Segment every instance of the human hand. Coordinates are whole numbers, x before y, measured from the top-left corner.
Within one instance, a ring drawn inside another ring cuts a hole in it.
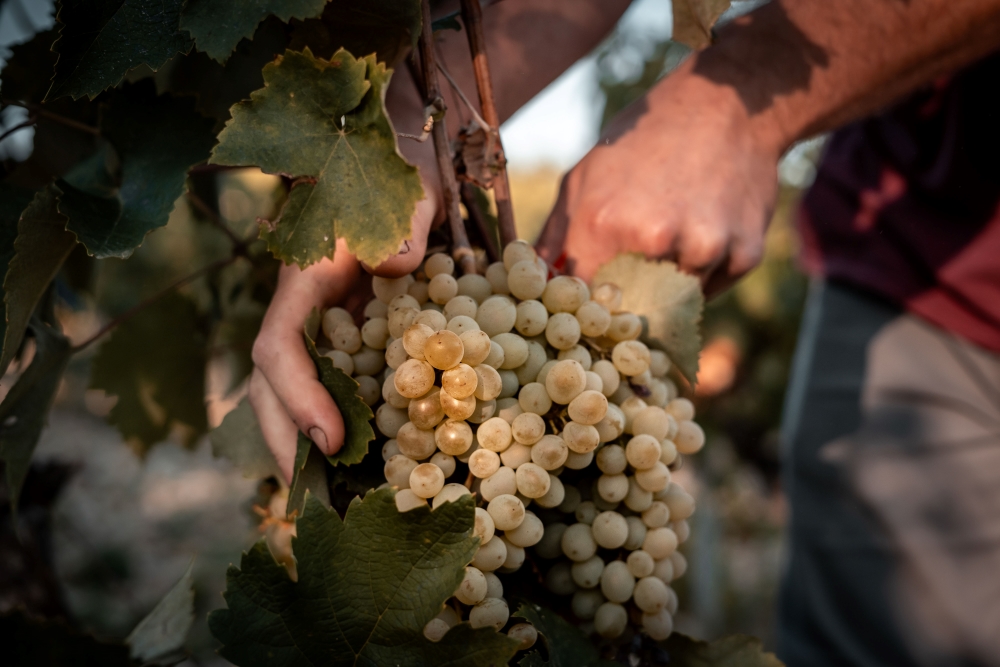
[[[617,117],[598,143],[563,180],[559,197],[538,242],[540,255],[553,264],[564,254],[569,271],[588,281],[602,264],[622,252],[640,252],[651,258],[665,258],[677,261],[681,269],[700,277],[708,294],[719,292],[756,265],[761,256],[764,235],[777,195],[777,162],[782,151],[778,133],[747,113],[735,92],[693,75],[689,62]]]

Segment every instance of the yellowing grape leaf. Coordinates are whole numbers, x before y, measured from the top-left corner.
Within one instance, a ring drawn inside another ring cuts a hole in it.
[[[593,281],[594,286],[610,282],[619,286],[623,294],[622,308],[648,319],[649,344],[664,351],[688,381],[694,384],[696,380],[701,343],[699,327],[704,305],[704,297],[697,278],[681,272],[673,262],[648,260],[638,253],[620,255],[600,268]]]
[[[265,441],[255,414],[247,398],[243,398],[234,409],[227,414],[220,425],[211,431],[210,438],[213,454],[216,458],[226,458],[248,479],[263,479],[271,476],[280,477],[280,470]]]
[[[180,28],[188,32],[194,38],[197,49],[206,53],[220,63],[224,63],[243,38],[252,39],[257,26],[270,15],[274,15],[284,23],[293,18],[305,19],[317,16],[323,11],[326,0],[244,0],[237,2],[230,0],[187,0],[180,15]]]
[[[257,166],[268,173],[289,175],[297,179],[278,220],[262,225],[262,234],[273,253],[287,264],[295,263],[304,267],[324,257],[332,257],[338,236],[346,240],[351,252],[372,266],[399,250],[400,244],[411,235],[411,219],[417,203],[424,195],[417,169],[406,162],[399,153],[395,133],[384,109],[384,94],[392,73],[372,55],[357,59],[341,48],[328,60],[314,57],[307,47],[303,52],[289,51],[263,69],[265,87],[251,94],[251,100],[235,105],[210,159],[215,164]]]
[[[240,568],[231,567],[227,573],[226,608],[211,613],[208,627],[223,644],[219,654],[239,667],[279,666],[286,667],[428,667],[504,667],[517,650],[517,642],[488,628],[474,630],[466,623],[455,626],[436,644],[422,635],[423,626],[438,613],[464,577],[464,569],[476,551],[478,541],[472,534],[474,519],[473,500],[469,495],[433,510],[423,507],[401,515],[396,508],[393,489],[384,489],[353,500],[343,519],[309,495],[304,513],[297,521],[297,537],[293,538],[293,551],[297,562],[298,582],[291,582],[283,566],[276,563],[262,540],[243,556]]]
[[[745,635],[731,635],[709,642],[694,639],[674,632],[665,642],[659,643],[670,653],[670,665],[678,667],[784,667],[782,662],[773,654],[763,650],[762,642],[757,638]]]
[[[519,667],[617,667],[617,663],[603,660],[585,633],[552,611],[532,603],[526,603],[521,605],[513,616],[524,619],[532,624],[541,636],[540,642],[544,642],[548,658],[543,658],[537,643],[535,648],[518,662]]]
[[[711,29],[719,18],[730,6],[732,0],[672,0],[673,16],[673,26],[672,39],[695,49],[701,49],[710,45],[712,40]]]

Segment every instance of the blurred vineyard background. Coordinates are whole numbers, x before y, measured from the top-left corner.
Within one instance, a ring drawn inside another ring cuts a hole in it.
[[[112,406],[102,393],[88,389],[88,359],[75,359],[58,395],[57,405],[39,447],[22,502],[18,540],[0,487],[0,613],[21,604],[42,614],[71,616],[101,637],[123,637],[195,560],[198,621],[189,642],[195,665],[221,664],[204,622],[207,611],[221,606],[225,568],[259,536],[252,508],[258,489],[223,460],[213,458],[207,437],[186,449],[182,432],[145,452],[129,446],[103,418]],[[679,630],[707,638],[734,632],[757,634],[773,649],[773,620],[787,510],[780,488],[779,427],[784,392],[807,284],[795,265],[797,242],[793,227],[796,201],[809,182],[819,146],[816,142],[794,149],[781,166],[781,200],[768,233],[764,263],[733,289],[710,303],[704,317],[704,349],[695,403],[710,444],[678,473],[697,496],[698,507],[688,548],[690,573],[681,580]],[[227,239],[183,199],[165,228],[151,234],[130,262],[72,257],[64,272],[60,318],[72,341],[83,340],[105,322],[196,266],[228,254]],[[619,28],[573,76],[586,80],[591,97],[575,98],[592,120],[591,133],[677,64],[686,53],[659,31],[642,31],[635,16],[661,0],[639,0]],[[217,333],[238,349],[211,358],[206,381],[210,426],[215,427],[239,399],[261,310],[249,301],[233,320],[243,324]],[[511,152],[512,197],[522,238],[536,237],[556,197],[564,163],[518,158]],[[220,217],[241,236],[252,232],[257,215],[267,215],[275,204],[279,185],[275,178],[250,170],[227,173],[219,182]],[[0,44],[9,45],[51,25],[51,9],[45,1],[0,2]],[[25,130],[0,143],[0,157],[8,167],[31,154],[31,130]],[[194,282],[185,290],[207,309],[212,290],[225,290],[243,268],[234,264],[217,282]],[[11,108],[0,119],[0,132],[23,121]],[[14,367],[3,380],[0,397],[10,388]],[[532,124],[524,113],[511,123]],[[158,342],[150,339],[148,354],[155,354]]]

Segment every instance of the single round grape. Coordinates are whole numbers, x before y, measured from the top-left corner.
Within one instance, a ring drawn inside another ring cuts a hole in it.
[[[705,435],[703,430],[695,421],[685,420],[678,423],[678,432],[674,438],[674,442],[679,453],[684,454],[693,454],[698,452],[703,446],[705,442]]]
[[[361,347],[362,343],[361,332],[352,322],[348,323],[339,323],[330,338],[333,348],[351,354],[357,352]]]
[[[571,603],[571,608],[575,616],[582,620],[589,620],[593,619],[598,607],[606,601],[604,597],[597,588],[589,590],[581,590],[574,593]]]
[[[573,421],[581,424],[594,425],[601,421],[607,413],[608,405],[608,400],[602,393],[595,391],[588,391],[584,390],[568,404],[568,414]]]
[[[635,512],[642,512],[649,508],[653,501],[653,494],[640,486],[637,482],[634,477],[629,478],[629,490],[624,502],[629,509]]]
[[[490,541],[483,544],[478,548],[474,556],[471,564],[478,569],[484,572],[491,572],[501,567],[506,559],[506,544],[500,539],[491,539]]]
[[[445,316],[449,321],[456,317],[461,316],[469,318],[474,321],[478,308],[476,300],[471,297],[462,295],[458,295],[449,300],[444,306],[443,312]],[[478,323],[476,327],[478,330]]]
[[[582,589],[592,589],[597,587],[600,583],[602,573],[605,567],[603,559],[599,555],[595,555],[583,561],[576,562],[571,565],[571,573],[574,582]]]
[[[534,341],[527,341],[528,351],[528,356],[524,363],[515,369],[513,369],[518,379],[519,384],[524,385],[535,381],[538,373],[548,360],[544,347],[540,344]]]
[[[603,511],[609,511],[616,510],[621,502],[618,501],[605,499],[600,495],[598,487],[597,481],[596,479],[593,483],[592,501],[598,510]]]
[[[633,395],[618,404],[625,416],[625,432],[631,433],[632,419],[642,410],[649,406],[638,396]]]
[[[460,336],[464,333],[480,330],[478,323],[473,318],[463,315],[457,315],[449,320],[446,330]]]
[[[566,424],[561,435],[570,451],[577,454],[584,454],[595,451],[599,443],[599,435],[595,427],[588,425],[584,425],[574,422],[570,422]]]
[[[453,420],[449,419],[439,424],[434,431],[434,439],[437,446],[443,453],[453,456],[459,456],[469,449],[472,444],[473,436],[471,428],[467,423],[461,420]]]
[[[521,300],[529,300],[538,299],[545,290],[547,274],[533,261],[524,260],[515,264],[508,270],[507,281],[511,294]]]
[[[399,430],[409,419],[406,411],[390,406],[392,405],[384,404],[376,410],[375,417],[376,426],[382,434],[390,438],[395,438]]]
[[[487,584],[485,576],[482,571],[472,566],[465,567],[465,576],[454,595],[462,604],[473,605],[481,601],[486,597],[487,589]]]
[[[401,513],[410,511],[419,507],[427,507],[427,500],[417,495],[410,488],[402,488],[395,494],[395,501],[398,511]],[[393,474],[402,474],[398,471],[394,471]]]
[[[424,349],[427,339],[436,332],[428,325],[415,322],[408,327],[404,333],[402,339],[402,344],[407,354],[414,359],[420,360],[424,360]]]
[[[639,517],[634,516],[626,517],[626,521],[628,525],[629,533],[625,543],[624,548],[631,550],[636,550],[640,549],[645,539],[647,531],[647,527]]]
[[[434,333],[427,338],[424,347],[424,356],[432,367],[442,370],[448,370],[460,364],[464,353],[464,347],[458,335],[448,330],[443,330]]]
[[[461,296],[467,296],[473,299],[477,304],[482,302],[492,294],[492,287],[490,282],[487,278],[477,274],[467,274],[457,279],[458,287],[458,294]]]
[[[595,540],[599,546],[609,549],[616,549],[624,545],[628,534],[628,526],[624,516],[615,511],[606,511],[598,514],[594,519],[591,525],[592,532]]]
[[[476,435],[478,441],[483,448],[497,453],[502,452],[508,448],[512,441],[512,435],[511,426],[506,421],[499,417],[493,417],[480,425]]]
[[[451,476],[455,472],[456,466],[456,462],[454,457],[439,451],[432,455],[429,462],[439,467],[442,471],[446,478]],[[458,486],[468,491],[463,485],[446,484],[443,491],[448,491],[449,487]],[[437,501],[437,495],[434,500]]]
[[[487,506],[487,510],[494,522],[496,529],[507,531],[513,530],[519,526],[523,521],[525,517],[525,508],[522,502],[516,496],[508,494],[501,494],[492,499]]]
[[[552,347],[561,350],[566,350],[575,346],[580,339],[581,333],[579,324],[575,317],[568,313],[555,313],[549,318],[545,328],[545,335],[546,339]]]
[[[383,461],[386,461],[393,456],[400,453],[397,441],[394,439],[388,439],[382,448],[382,455]]]
[[[544,385],[549,372],[559,361],[555,359],[549,359],[541,367],[534,381]]]
[[[515,478],[518,492],[529,498],[538,498],[545,495],[548,491],[550,487],[550,477],[547,471],[540,466],[534,463],[524,463],[518,467],[515,473]]]
[[[561,540],[561,544],[563,552],[567,557],[576,562],[580,562],[585,561],[593,557],[596,553],[597,545],[592,536],[590,526],[582,523],[578,523],[570,526],[564,533]]]
[[[551,592],[557,595],[570,595],[576,592],[577,587],[571,576],[570,564],[564,561],[560,561],[553,566],[545,575],[545,586]]]
[[[636,435],[647,435],[651,436],[658,441],[665,439],[670,429],[669,419],[671,419],[663,409],[653,406],[649,406],[637,412],[632,419],[632,433]]]
[[[365,375],[360,375],[355,378],[359,385],[356,394],[370,407],[377,403],[380,397],[380,389],[379,382],[371,376]]]
[[[645,400],[649,405],[662,408],[668,403],[668,389],[666,383],[659,379],[653,378],[647,386],[649,393]]]
[[[440,390],[436,387],[423,396],[409,401],[407,412],[410,420],[420,429],[432,429],[438,425],[444,417],[439,394]]]
[[[518,401],[521,408],[525,413],[530,413],[538,415],[542,415],[548,413],[552,406],[552,401],[545,386],[537,382],[533,382],[523,386],[518,394]]]
[[[628,465],[624,448],[618,445],[608,445],[599,449],[596,455],[597,463],[598,468],[604,473],[610,475],[617,475],[623,473]]]
[[[516,307],[516,314],[515,327],[522,335],[530,337],[542,334],[545,330],[549,315],[544,305],[540,302],[536,300],[529,300],[520,302]]]
[[[407,287],[407,294],[415,299],[421,305],[427,302],[429,298],[429,287],[427,281],[415,281]]]
[[[562,437],[550,434],[542,437],[539,442],[531,448],[531,458],[533,462],[542,468],[547,471],[555,470],[565,463],[569,451],[566,443]],[[536,498],[540,496],[528,496],[534,498]]]
[[[431,498],[438,494],[442,489],[444,485],[444,475],[440,468],[430,463],[424,463],[418,465],[411,471],[409,483],[411,490],[420,497],[425,498]]]
[[[604,474],[599,477],[597,481],[597,489],[600,497],[610,503],[617,503],[624,499],[628,491],[628,480],[626,475],[622,474]]]
[[[436,450],[434,431],[420,429],[412,422],[406,422],[398,432],[396,438],[401,453],[415,460],[421,460],[429,458]]]
[[[381,391],[382,397],[390,406],[400,409],[408,409],[412,399],[402,396],[395,387],[394,377],[396,373],[391,373],[386,379],[382,386]]]
[[[579,343],[567,349],[559,350],[557,357],[558,360],[571,359],[578,361],[585,370],[590,370],[592,366],[593,362],[592,356],[588,350]]]
[[[515,470],[522,465],[531,461],[531,447],[514,442],[504,452],[500,454],[500,459],[503,465]]]
[[[410,357],[405,349],[402,339],[394,339],[387,347],[385,354],[385,362],[391,369],[395,370]],[[353,357],[352,364],[353,366]]]
[[[682,577],[685,573],[687,569],[687,561],[683,554],[678,551],[676,551],[669,557],[672,562],[674,570],[674,578],[676,579]]]
[[[594,287],[593,286],[591,298],[596,301],[607,309],[612,313],[618,312],[622,307],[622,291],[615,283],[604,283]]]
[[[375,298],[369,301],[366,305],[363,312],[365,320],[377,317],[387,318],[387,304]],[[348,312],[343,309],[337,309],[342,310],[346,313]],[[326,328],[324,328],[324,335],[326,332]]]
[[[628,463],[638,470],[646,470],[654,467],[659,461],[661,453],[661,448],[658,439],[652,436],[653,435],[636,435],[629,440],[625,451]]]
[[[361,335],[363,343],[374,349],[385,349],[389,337],[388,324],[388,320],[383,318],[373,318],[365,323],[361,329]]]
[[[544,527],[541,521],[533,512],[526,511],[523,520],[515,529],[505,531],[505,537],[507,541],[516,546],[523,548],[534,546],[541,540],[544,533]]]
[[[391,457],[384,465],[384,475],[388,483],[401,489],[410,489],[410,476],[412,472],[419,464],[414,460],[401,454]]]
[[[588,300],[582,304],[575,312],[575,316],[579,323],[582,335],[590,337],[597,338],[605,335],[610,325],[612,317],[608,309],[596,301]]]
[[[676,436],[679,431],[679,424],[673,416],[668,413],[668,419],[670,426],[666,438],[672,441]]]
[[[657,460],[652,467],[644,470],[637,470],[635,474],[635,479],[639,486],[648,491],[653,492],[659,491],[665,489],[670,482],[670,471],[663,463]]]
[[[400,308],[394,311],[390,310],[388,320],[388,327],[390,335],[394,338],[398,338],[402,337],[406,329],[413,324],[420,311],[415,308]]]
[[[450,628],[446,622],[437,618],[433,618],[424,627],[423,634],[430,642],[439,642],[444,636]]]
[[[479,305],[476,317],[476,321],[482,330],[492,337],[499,334],[509,332],[515,325],[517,313],[515,303],[508,297],[498,295],[489,298]]]
[[[561,541],[562,535],[568,527],[565,523],[558,522],[545,525],[543,537],[535,547],[535,552],[539,557],[549,560],[561,557],[563,555],[561,545]]]
[[[686,519],[672,522],[671,526],[678,538],[679,543],[684,543],[690,537],[690,526]]]
[[[671,519],[676,521],[689,518],[694,512],[695,508],[695,502],[693,497],[678,484],[672,482],[665,488],[666,492],[663,501],[669,509]]]
[[[462,363],[475,367],[485,361],[489,354],[491,348],[490,344],[491,340],[488,334],[481,330],[470,330],[459,335],[464,350]]]
[[[659,378],[665,377],[669,371],[671,366],[671,362],[667,354],[660,350],[650,350],[650,370],[653,376]]]
[[[665,608],[669,600],[668,588],[662,580],[654,576],[648,576],[639,579],[635,586],[633,594],[633,598],[637,606],[643,611],[647,613],[655,613]]]
[[[491,340],[490,347],[490,351],[485,360],[481,363],[492,367],[498,369],[504,360],[504,352],[502,347],[494,341]]]
[[[565,405],[569,403],[584,390],[586,383],[586,376],[583,368],[576,360],[564,360],[556,363],[548,373],[545,379],[545,389],[553,402]]]
[[[647,509],[642,512],[642,520],[645,525],[650,528],[658,528],[666,526],[669,522],[671,518],[670,510],[665,502],[654,500]]]
[[[448,255],[444,253],[435,253],[426,259],[424,266],[424,272],[429,280],[439,274],[444,274],[451,275],[454,271],[455,266],[452,258]]]
[[[472,628],[479,628],[492,627],[498,631],[506,624],[509,618],[509,610],[507,604],[503,599],[497,598],[486,598],[473,607],[469,613],[469,622]]]
[[[617,342],[637,339],[641,333],[642,325],[639,317],[631,313],[620,313],[612,315],[611,321],[606,335],[613,340]]]
[[[359,376],[363,375],[374,376],[385,368],[384,354],[382,351],[373,349],[363,345],[358,352],[352,355],[352,360],[355,367],[355,375]]]
[[[598,634],[607,639],[613,639],[619,637],[624,631],[628,621],[628,615],[626,610],[622,605],[612,602],[605,602],[599,606],[594,615],[594,627]]]
[[[593,363],[590,370],[600,376],[603,384],[602,393],[609,397],[616,392],[620,385],[620,376],[618,371],[614,366],[612,362],[607,360],[598,360]]]
[[[475,518],[473,536],[480,538],[480,546],[489,542],[495,534],[495,525],[492,518],[484,508],[475,507]]]
[[[503,333],[493,336],[492,340],[502,347],[504,354],[504,360],[499,369],[510,370],[522,365],[527,361],[529,352],[527,343],[521,336],[511,333]]]
[[[444,412],[450,419],[459,421],[469,419],[475,411],[476,407],[476,400],[474,396],[470,396],[460,399],[453,397],[445,391],[441,391],[439,395],[441,406]]]
[[[672,556],[654,562],[654,567],[652,575],[658,578],[668,584],[675,579],[674,563]],[[674,555],[679,555],[679,552],[674,552]]]
[[[572,451],[570,451],[565,464],[565,467],[573,470],[581,470],[586,468],[590,465],[594,458],[594,450],[583,454]]]
[[[394,384],[400,395],[411,399],[420,397],[428,393],[434,385],[434,369],[427,362],[416,359],[410,359],[402,364],[396,371],[394,377]]]
[[[613,404],[609,404],[607,413],[603,419],[595,425],[599,435],[600,442],[604,443],[612,441],[616,439],[624,432],[625,420],[625,416],[619,407]]]
[[[558,507],[561,512],[573,514],[582,501],[582,497],[578,488],[574,486],[565,486],[564,498]]]
[[[565,495],[565,488],[559,477],[550,473],[550,486],[548,491],[542,496],[534,500],[540,507],[547,508],[554,508],[560,506],[564,499]]]
[[[498,398],[505,398],[515,396],[518,392],[520,385],[516,373],[510,370],[499,370],[502,385],[501,392]]]
[[[637,580],[652,575],[654,571],[655,561],[649,553],[643,550],[637,550],[631,552],[628,556],[626,562],[629,571]]]
[[[512,266],[518,262],[523,261],[535,261],[537,254],[532,246],[525,241],[518,239],[510,243],[503,249],[502,258],[504,268],[509,271]]]
[[[480,494],[483,499],[488,502],[501,495],[514,495],[517,491],[516,474],[514,469],[503,466],[496,472],[483,480],[480,486]]]
[[[586,382],[585,391],[596,391],[603,394],[603,381],[599,375],[591,371],[586,371]]]
[[[431,278],[428,287],[428,297],[435,303],[439,305],[443,305],[456,296],[458,292],[458,288],[457,281],[450,274],[440,273]]]
[[[468,465],[471,473],[478,478],[485,478],[495,473],[500,467],[500,458],[497,453],[486,449],[478,449],[469,459]]]
[[[321,328],[325,336],[332,341],[333,334],[339,325],[344,324],[354,326],[355,322],[353,316],[345,309],[338,307],[334,307],[325,311],[321,320]]]
[[[354,374],[354,367],[352,355],[340,350],[331,350],[323,354],[333,361],[333,366],[339,369],[349,376]]]
[[[421,312],[426,311],[435,311],[443,315],[443,307],[430,301],[428,301],[421,305]]]
[[[511,431],[513,439],[519,443],[526,445],[532,445],[538,442],[545,434],[545,423],[541,416],[533,412],[523,412],[514,418],[511,424]]]
[[[626,376],[637,376],[649,370],[650,354],[648,347],[640,341],[634,340],[626,340],[616,344],[612,352],[612,361],[616,369]]]
[[[507,271],[502,262],[494,262],[488,266],[485,273],[485,277],[490,284],[491,290],[494,294],[498,294],[505,295],[510,293],[507,281]]]
[[[443,313],[433,309],[424,309],[414,319],[413,324],[422,324],[430,328],[432,332],[436,332],[446,328],[447,320]]]
[[[666,408],[667,413],[672,415],[678,422],[694,420],[695,410],[692,402],[685,398],[675,398],[669,402]]]
[[[656,560],[668,557],[676,550],[678,543],[676,535],[670,528],[664,527],[652,528],[648,530],[642,548],[646,551]]]
[[[548,282],[542,296],[543,303],[550,312],[557,313],[574,313],[586,302],[590,299],[590,290],[581,279],[570,276],[557,276]]]
[[[406,294],[409,284],[415,280],[412,276],[408,274],[399,278],[384,278],[376,276],[372,277],[372,287],[374,295],[381,301],[387,304],[395,297],[402,294]]]
[[[669,610],[665,608],[653,614],[643,613],[642,618],[642,629],[649,637],[657,641],[662,641],[667,639],[673,632],[673,617]]]
[[[631,573],[624,561],[614,560],[606,564],[600,578],[601,593],[612,602],[623,603],[628,601],[631,597],[636,584],[635,578]]]
[[[580,502],[574,513],[576,520],[580,523],[591,525],[599,512],[594,503],[588,500]]]
[[[453,368],[446,371],[442,374],[441,385],[443,390],[453,397],[459,399],[465,398],[474,394],[478,384],[478,379],[476,371],[470,366],[460,363]]]
[[[536,643],[538,635],[537,630],[529,623],[518,623],[510,628],[507,632],[508,636],[520,642],[517,650],[522,651],[529,649]]]
[[[407,293],[395,296],[389,303],[387,307],[387,318],[391,318],[394,313],[400,310],[407,309],[412,309],[419,312],[421,307],[420,303],[413,297]]]

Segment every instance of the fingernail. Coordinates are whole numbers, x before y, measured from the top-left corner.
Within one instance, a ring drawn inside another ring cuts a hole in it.
[[[328,442],[325,433],[318,427],[314,427],[309,430],[309,436],[312,441],[319,446],[320,450],[327,454]]]

